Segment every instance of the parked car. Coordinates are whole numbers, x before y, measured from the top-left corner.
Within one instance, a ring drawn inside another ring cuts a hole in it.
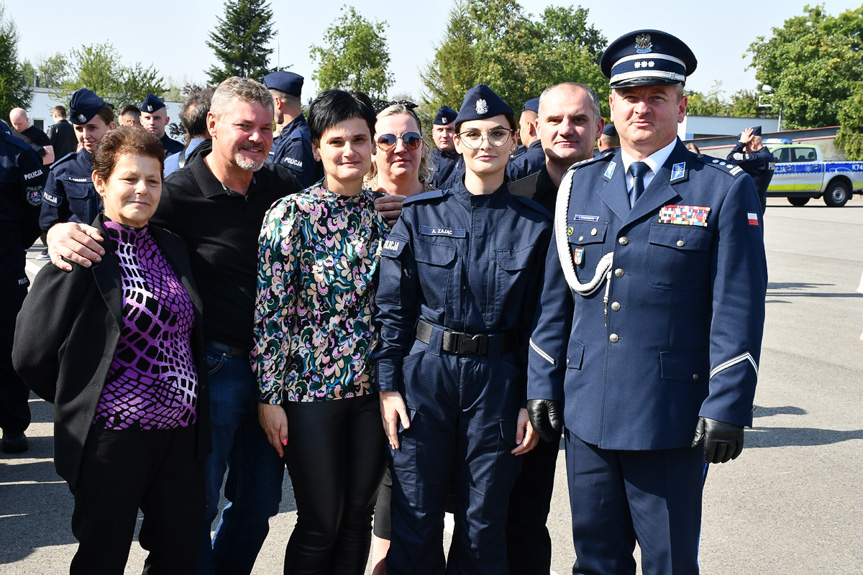
[[[786,197],[793,206],[803,206],[812,198],[822,198],[827,206],[840,207],[846,204],[854,193],[863,194],[863,162],[847,161],[838,161],[824,162],[820,148],[810,144],[793,144],[786,140],[775,141],[765,140],[764,144],[776,158],[775,172],[767,193],[767,197]]]

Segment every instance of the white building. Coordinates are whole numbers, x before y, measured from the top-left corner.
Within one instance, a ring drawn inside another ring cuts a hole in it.
[[[706,116],[687,116],[682,123],[678,124],[678,135],[681,140],[687,140],[719,136],[736,136],[746,129],[753,126],[762,126],[763,133],[770,133],[779,131],[779,120],[775,118],[750,118]]]

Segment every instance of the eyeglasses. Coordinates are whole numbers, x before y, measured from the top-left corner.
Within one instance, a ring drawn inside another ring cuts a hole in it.
[[[484,138],[488,141],[491,146],[496,147],[504,146],[508,142],[511,135],[514,130],[501,128],[494,128],[485,133],[475,130],[467,131],[457,134],[462,144],[469,149],[476,149],[481,145]]]
[[[398,136],[390,133],[379,135],[376,140],[376,145],[384,151],[387,152],[394,147],[399,139],[403,142],[404,146],[409,150],[415,150],[419,148],[422,142],[422,138],[421,135],[415,132],[408,132]]]

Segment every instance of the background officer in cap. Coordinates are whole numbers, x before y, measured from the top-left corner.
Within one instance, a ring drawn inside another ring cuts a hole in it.
[[[429,182],[434,188],[442,189],[442,184],[448,180],[460,157],[456,150],[453,142],[455,121],[457,114],[452,108],[445,105],[440,107],[433,120],[432,137],[436,147],[432,156],[432,160],[434,171]]]
[[[557,191],[563,175],[572,164],[592,158],[594,144],[603,126],[598,96],[592,88],[581,83],[566,82],[545,89],[539,99],[537,131],[546,160],[538,172],[509,185],[510,192],[516,195],[529,197],[551,212],[555,209]],[[551,441],[539,441],[536,448],[522,457],[522,468],[515,486],[510,496],[510,507],[507,522],[507,547],[510,575],[530,575],[549,572],[551,567],[551,540],[546,524],[550,508],[560,436],[558,432]]]
[[[2,451],[8,453],[20,453],[28,450],[28,442],[24,432],[30,424],[29,389],[14,371],[11,358],[16,316],[24,300],[30,283],[25,272],[25,251],[39,235],[38,217],[45,177],[42,167],[42,161],[26,142],[4,131],[0,131],[0,299],[3,303],[0,307],[0,427],[2,431]]]
[[[39,220],[40,227],[46,232],[56,223],[70,221],[90,225],[102,209],[102,201],[92,184],[92,154],[104,134],[115,127],[113,110],[97,95],[89,89],[81,89],[73,93],[70,104],[70,117],[81,149],[62,158],[52,166],[45,189]]]
[[[600,153],[612,148],[619,147],[620,143],[617,133],[617,131],[613,123],[610,123],[604,127],[598,141],[598,149]]]
[[[300,99],[304,78],[298,74],[288,71],[278,71],[265,76],[264,83],[272,95],[275,103],[276,135],[267,161],[281,165],[291,170],[301,185],[305,188],[310,186],[323,176],[321,165],[314,159],[309,128],[303,113]]]
[[[514,166],[526,176],[537,172],[545,162],[545,157],[537,130],[537,122],[539,102],[539,98],[532,98],[525,103],[519,119],[519,134],[522,144],[511,159],[510,170]],[[512,181],[519,178],[515,177]]]
[[[180,152],[184,147],[182,143],[169,137],[166,133],[166,127],[170,121],[164,102],[153,94],[148,94],[142,103],[141,108],[140,122],[143,127],[158,137],[162,143],[166,153],[166,157]]]
[[[769,150],[763,146],[761,125],[745,129],[740,135],[738,143],[727,156],[727,161],[733,161],[752,177],[762,205],[762,214],[766,209],[767,189],[772,179],[775,168],[775,158]]]
[[[507,573],[505,530],[508,499],[520,465],[516,456],[529,451],[536,443],[523,404],[528,335],[539,288],[537,280],[550,233],[549,213],[531,200],[511,195],[504,180],[516,126],[512,111],[487,85],[479,84],[468,92],[456,120],[455,146],[465,159],[465,179],[450,190],[429,192],[410,197],[382,252],[380,282],[376,296],[382,328],[380,345],[376,354],[382,413],[392,452],[393,495],[391,504],[392,544],[386,561],[389,575],[424,573]],[[455,535],[446,566],[441,542],[445,504],[451,491],[455,499]]]
[[[657,30],[638,30],[613,41],[601,59],[602,72],[611,80],[610,106],[622,147],[574,167],[563,178],[555,214],[555,238],[547,260],[538,322],[532,334],[529,363],[528,408],[536,431],[552,435],[563,414],[576,562],[572,573],[618,575],[635,573],[634,545],[639,542],[644,575],[697,574],[702,490],[707,463],[722,463],[737,457],[743,448],[744,426],[750,426],[762,336],[767,275],[760,208],[751,178],[736,166],[688,152],[675,134],[687,107],[682,84],[697,65],[691,50],[677,38]]]

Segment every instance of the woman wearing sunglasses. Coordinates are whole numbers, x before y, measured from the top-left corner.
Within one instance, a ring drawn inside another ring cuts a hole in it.
[[[259,418],[271,444],[286,461],[297,506],[297,523],[286,549],[285,573],[320,574],[363,574],[369,554],[371,516],[385,466],[384,444],[371,353],[379,334],[372,320],[379,257],[389,226],[374,206],[376,194],[363,187],[363,179],[370,168],[375,115],[366,95],[328,89],[311,102],[308,121],[315,159],[323,163],[324,179],[307,189],[273,204],[264,220],[260,242],[253,364],[260,388]]]
[[[455,146],[467,166],[463,180],[450,190],[427,193],[406,201],[402,214],[384,246],[376,303],[379,307],[380,343],[375,355],[382,414],[390,447],[393,490],[391,509],[392,541],[387,560],[388,574],[463,572],[496,574],[508,572],[505,529],[509,496],[519,468],[518,456],[532,449],[537,440],[522,406],[525,392],[528,341],[544,256],[551,234],[550,214],[533,201],[510,194],[505,183],[506,164],[515,144],[513,111],[488,86],[481,84],[468,91],[456,120]],[[443,515],[451,490],[455,500],[455,531],[446,566],[442,546]]]

